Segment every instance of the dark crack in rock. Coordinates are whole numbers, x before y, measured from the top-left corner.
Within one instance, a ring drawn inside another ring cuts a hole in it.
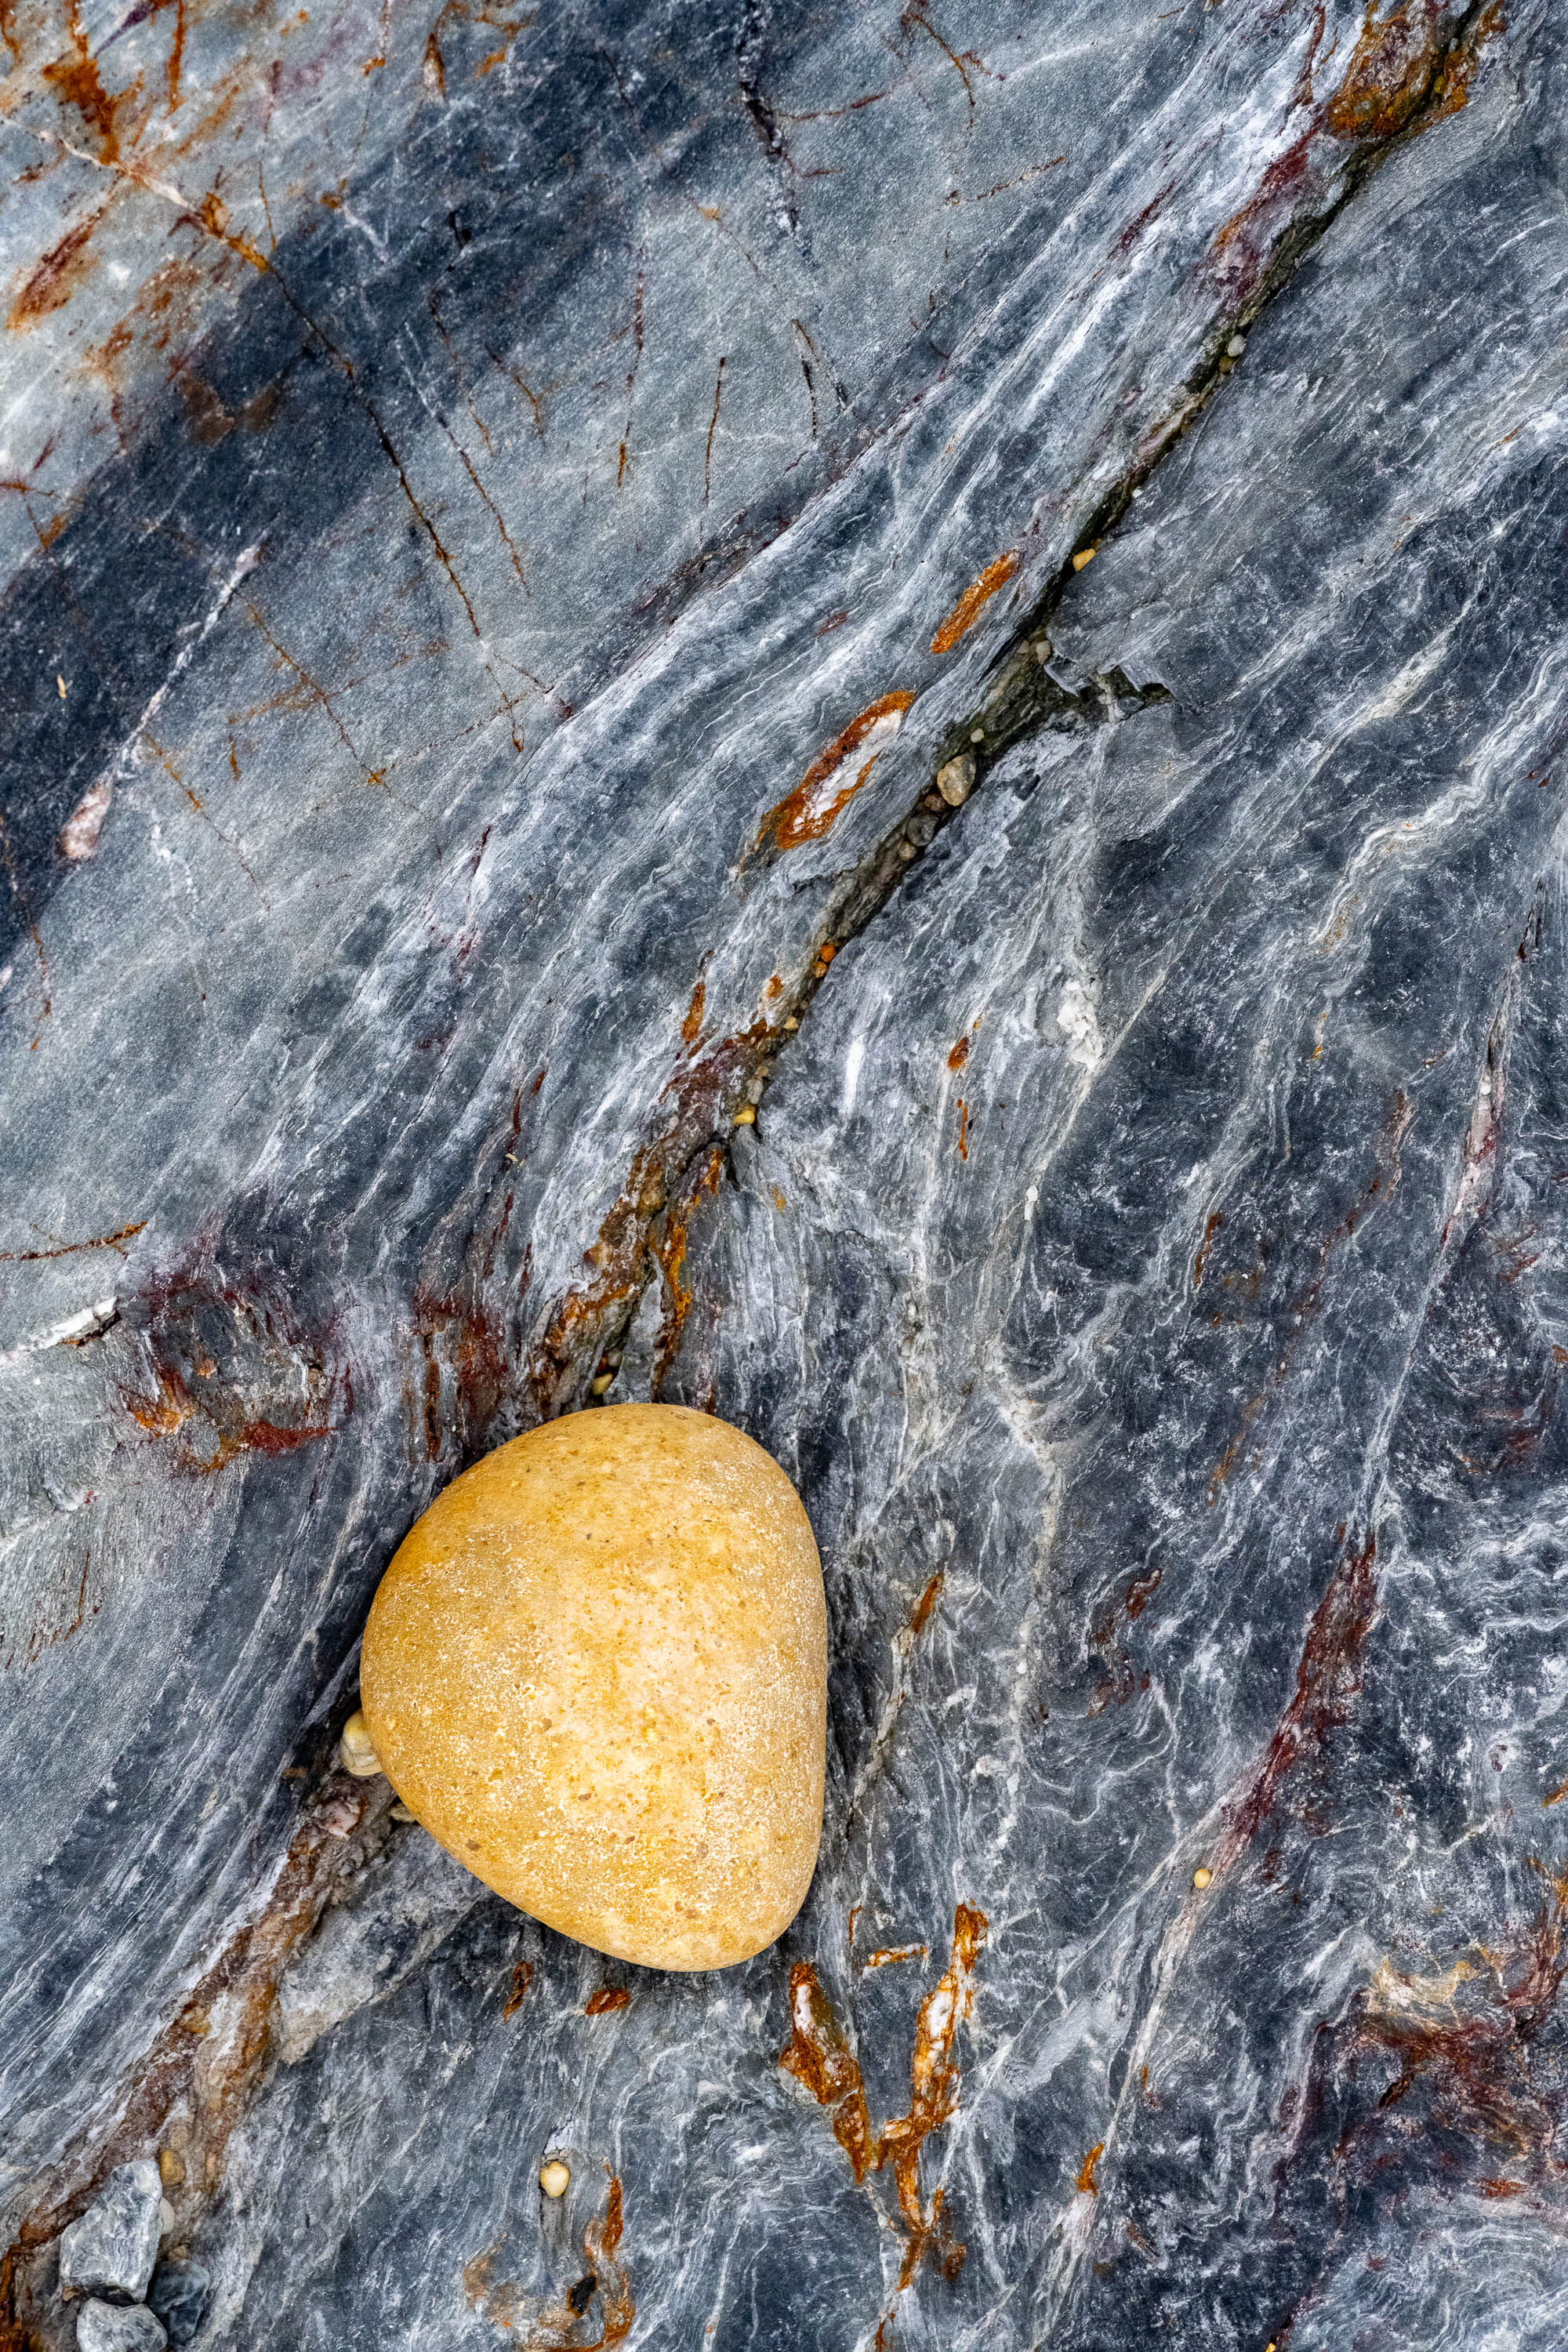
[[[0,973],[7,1181],[0,1240],[0,1670],[18,1727],[0,1749],[4,2324],[28,2352],[69,2345],[56,2252],[118,2166],[156,2158],[179,2260],[211,2274],[201,2345],[712,2346],[715,2352],[965,2352],[965,2347],[1557,2347],[1568,2074],[1564,1486],[1564,407],[1568,61],[1551,0],[1055,9],[639,8],[224,11],[184,5],[0,23],[11,66]],[[334,1759],[368,1598],[412,1518],[466,1461],[545,1415],[639,1394],[710,1406],[759,1437],[798,1479],[825,1554],[834,1641],[824,1858],[806,1910],[773,1952],[708,1979],[613,1968],[496,1903]]]

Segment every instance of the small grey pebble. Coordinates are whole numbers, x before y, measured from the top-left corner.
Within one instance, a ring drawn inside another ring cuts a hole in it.
[[[96,2201],[61,2234],[59,2276],[62,2294],[120,2296],[137,2302],[144,2294],[156,2258],[162,2225],[163,2190],[157,2163],[149,2157],[116,2167]]]
[[[169,2340],[163,2325],[145,2305],[116,2305],[94,2298],[81,2305],[77,2320],[78,2352],[162,2352]]]
[[[147,2295],[150,2307],[166,2325],[171,2343],[181,2347],[190,2342],[198,2330],[206,2307],[211,2287],[210,2274],[200,2263],[163,2262],[155,2272]]]
[[[922,812],[912,815],[906,821],[904,831],[906,837],[919,848],[928,846],[937,830],[935,818]]]
[[[897,855],[902,862],[911,862],[919,854],[913,843],[906,839],[899,842]]]

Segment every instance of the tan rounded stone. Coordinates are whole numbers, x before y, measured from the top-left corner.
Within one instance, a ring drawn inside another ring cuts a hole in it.
[[[365,1778],[380,1776],[383,1768],[374,1749],[363,1711],[355,1710],[345,1722],[340,1739],[340,1759],[344,1769],[354,1777]]]
[[[503,1446],[458,1478],[415,1526],[390,1564],[372,1606],[362,1654],[362,1703],[374,1750],[399,1797],[431,1834],[486,1884],[532,1916],[599,1951],[642,1965],[685,1970],[723,1967],[760,1952],[789,1925],[810,1886],[821,1829],[826,1739],[826,1615],[818,1556],[806,1515],[785,1474],[754,1441],[714,1417],[678,1407],[627,1403],[568,1415]]]

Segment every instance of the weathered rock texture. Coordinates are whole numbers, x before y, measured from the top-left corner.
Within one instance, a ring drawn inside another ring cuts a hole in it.
[[[1552,0],[1305,5],[652,9],[28,7],[7,10],[6,775],[0,1599],[5,2268],[16,2341],[68,2343],[57,2243],[115,2164],[162,2150],[177,2239],[213,2275],[203,2347],[1552,2347],[1563,2341],[1568,1927],[1564,904],[1568,58]],[[406,1528],[453,1472],[612,1371],[610,1395],[713,1404],[790,1469],[822,1546],[831,1619],[827,1833],[813,1895],[783,1945],[733,1974],[679,1980],[605,1964],[466,1888],[379,1783],[333,1770],[367,1601]],[[955,808],[931,782],[967,746],[976,783]],[[536,2188],[546,2152],[573,2168],[559,2205]]]

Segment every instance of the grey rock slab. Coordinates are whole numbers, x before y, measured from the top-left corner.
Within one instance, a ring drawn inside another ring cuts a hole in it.
[[[796,1930],[874,2073],[886,1980],[855,1967],[861,1937],[936,1948],[955,1902],[988,1914],[963,2103],[932,2169],[969,2256],[946,2307],[935,2283],[889,2301],[902,2341],[1325,2345],[1368,2326],[1397,2343],[1554,2342],[1553,2300],[1484,2284],[1507,2243],[1528,2278],[1564,2126],[1563,1744],[1568,1234],[1561,1195],[1565,960],[1563,585],[1560,142],[1505,163],[1506,85],[1379,176],[1252,334],[1242,377],[1060,602],[1052,635],[1079,660],[1158,676],[1173,699],[1080,742],[1026,744],[1003,761],[902,897],[845,953],[760,1109],[756,1142],[687,1234],[681,1349],[657,1392],[738,1417],[796,1472],[825,1548],[835,1629],[835,1850]],[[1545,26],[1521,79],[1556,125],[1561,51]]]
[[[149,2158],[118,2166],[87,2211],[65,2230],[60,2239],[59,2273],[61,2290],[72,2294],[119,2296],[138,2302],[145,2294],[153,2267],[163,2228],[163,2194],[157,2163]]]
[[[120,2149],[183,2148],[180,2227],[213,2279],[212,2342],[709,2341],[728,2347],[1267,2342],[1396,2239],[1395,2200],[1445,2195],[1456,2273],[1555,2176],[1554,1831],[1556,1416],[1563,224],[1561,31],[1550,9],[1079,11],[1027,25],[973,13],[557,11],[503,29],[477,9],[390,29],[348,8],[300,26],[205,25],[189,86],[233,117],[178,155],[166,11],[91,35],[110,126],[29,62],[27,122],[68,144],[16,214],[16,286],[89,219],[85,267],[1,354],[17,388],[15,573],[5,597],[6,1225],[0,1234],[0,1661],[27,1734],[5,1743],[5,2206],[44,2248]],[[603,1349],[626,1349],[613,1391],[711,1403],[768,1443],[800,1481],[822,1543],[834,1612],[832,1787],[818,1886],[783,1947],[712,1980],[613,1972],[465,1885],[331,1761],[369,1594],[412,1518],[467,1460],[585,1393]],[[165,350],[145,293],[161,219],[210,268]],[[111,450],[97,365],[125,301],[141,356]],[[979,728],[973,791],[917,807]],[[61,383],[58,474],[38,464],[50,376]],[[1386,2308],[1436,2308],[1412,2255]],[[11,2288],[40,2330],[47,2252]],[[557,2207],[535,2176],[559,2147],[574,2179]],[[272,70],[288,165],[267,160]]]
[[[170,2339],[160,2319],[144,2305],[117,2305],[95,2300],[83,2304],[77,2314],[76,2340],[79,2352],[161,2352]]]
[[[775,226],[777,268],[820,267],[836,317],[866,331],[837,439],[805,395],[827,335],[804,292],[767,406],[714,412],[719,359],[743,382],[734,296],[770,337],[789,307],[723,225],[783,168],[735,92],[732,29],[668,44],[659,17],[541,23],[551,54],[521,101],[479,50],[363,146],[366,183],[280,222],[240,308],[199,355],[224,415],[173,389],[9,593],[5,623],[15,698],[5,1022],[11,1132],[1,1387],[5,1650],[37,1726],[8,1856],[17,2176],[83,2128],[79,2053],[89,2017],[106,2080],[127,2081],[224,1939],[264,1909],[300,1821],[295,1748],[335,1703],[379,1567],[444,1477],[487,1444],[577,1398],[646,1280],[642,1223],[727,1120],[889,824],[900,824],[977,700],[1020,603],[1047,584],[1096,513],[1193,414],[1194,379],[1296,237],[1344,194],[1384,136],[1368,82],[1398,70],[1395,111],[1431,97],[1458,18],[1440,9],[1380,44],[1344,11],[1332,64],[1268,7],[1123,42],[1096,7],[1092,44],[1052,29],[980,76],[919,26],[897,30],[909,75],[863,89],[815,18],[779,37],[780,92],[798,66],[802,203],[908,207],[916,183],[954,284],[953,341],[934,341],[883,214],[822,242]],[[653,338],[636,258],[689,237],[724,348]],[[632,390],[700,423],[646,446],[635,514],[620,456]],[[588,416],[538,433],[528,331],[548,387],[576,352]],[[865,117],[904,177],[826,158]],[[109,794],[90,856],[58,850],[71,809]],[[704,561],[712,515],[752,516],[722,565]],[[582,197],[563,154],[626,214],[615,236]],[[543,467],[551,495],[503,488],[499,457]],[[1103,709],[1089,682],[1053,706],[1088,726]],[[1064,128],[1027,163],[1045,89]],[[269,440],[241,415],[282,382]],[[1020,38],[976,18],[970,47]],[[532,530],[539,594],[515,568]],[[339,80],[358,124],[366,79]]]

